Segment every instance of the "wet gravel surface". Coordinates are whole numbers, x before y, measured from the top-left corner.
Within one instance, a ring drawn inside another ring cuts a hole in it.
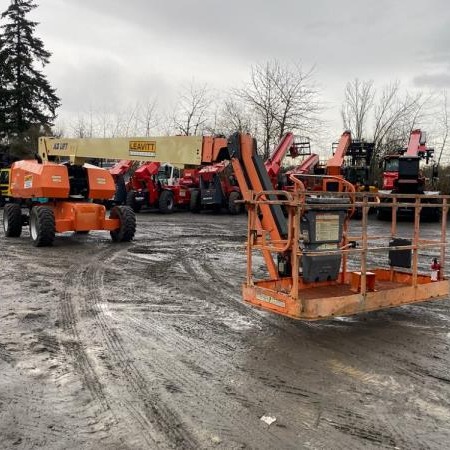
[[[32,248],[26,230],[20,239],[1,239],[0,350],[0,448],[92,449],[215,448],[225,449],[372,448],[448,448],[450,440],[450,301],[438,301],[315,323],[298,322],[252,308],[242,302],[240,289],[245,273],[245,250],[246,218],[223,215],[179,213],[168,216],[143,212],[138,217],[138,231],[133,244],[112,244],[107,233],[95,232],[83,236],[67,233],[56,238],[53,248]],[[370,228],[376,234],[387,233],[390,225],[371,219]],[[438,224],[424,224],[424,236],[434,236]],[[264,414],[277,419],[269,426],[260,419]],[[411,224],[400,224],[400,230],[407,231]],[[422,268],[428,270],[428,256]]]

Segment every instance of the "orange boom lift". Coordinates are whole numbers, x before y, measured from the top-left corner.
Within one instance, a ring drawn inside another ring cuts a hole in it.
[[[211,162],[220,159],[220,150],[226,151],[226,139],[209,137],[177,136],[175,137],[163,137],[92,139],[40,138],[37,160],[26,160],[17,162],[12,165],[10,177],[11,198],[16,202],[6,205],[3,217],[3,225],[6,237],[20,237],[23,226],[29,225],[32,242],[36,246],[47,246],[52,244],[56,233],[69,231],[86,232],[93,230],[109,230],[113,241],[130,241],[134,237],[136,225],[134,211],[129,206],[115,206],[107,219],[105,206],[92,202],[110,200],[115,194],[115,185],[113,177],[107,170],[85,163],[89,159],[96,158],[156,162],[169,161],[174,164],[187,165],[198,165],[204,162]],[[58,164],[50,160],[61,160],[65,163]],[[27,206],[27,213],[21,206],[24,202]]]
[[[133,211],[127,207],[116,207],[112,209],[109,218],[106,217],[106,208],[102,205],[94,203],[88,199],[106,200],[112,197],[115,191],[114,181],[109,171],[90,165],[76,166],[28,160],[14,162],[11,169],[11,195],[17,202],[6,205],[4,212],[3,224],[6,237],[20,237],[23,226],[29,225],[31,240],[35,246],[47,246],[52,244],[56,233],[69,231],[86,232],[93,230],[109,230],[114,241],[129,241],[133,239],[136,225]],[[29,214],[23,214],[21,205],[24,201],[28,206]]]
[[[389,243],[385,243],[385,236],[368,236],[368,209],[378,203],[371,201],[371,193],[364,193],[362,202],[356,202],[355,187],[339,176],[297,174],[290,176],[295,186],[293,192],[274,191],[264,163],[256,151],[256,141],[248,135],[236,134],[229,138],[228,149],[236,176],[248,211],[247,274],[243,289],[244,300],[260,308],[298,319],[315,320],[370,311],[443,297],[449,294],[449,284],[443,275],[443,264],[445,259],[447,202],[449,197],[436,195],[436,202],[443,208],[441,234],[431,241],[420,238],[420,209],[427,207],[420,195],[415,200],[415,220],[411,240],[399,239],[395,220],[392,225]],[[418,270],[423,250],[438,252],[434,255],[440,260],[440,270],[437,277]],[[262,252],[267,268],[267,279],[254,279],[252,262],[255,252]],[[349,220],[356,206],[363,211],[360,235],[350,236]],[[304,180],[312,177],[321,182],[322,191],[307,191]],[[403,198],[393,195],[394,205],[400,206]],[[385,256],[385,263],[381,263],[380,254]],[[359,270],[349,270],[350,263]]]

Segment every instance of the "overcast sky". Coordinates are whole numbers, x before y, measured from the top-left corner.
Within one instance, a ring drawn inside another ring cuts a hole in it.
[[[329,108],[326,113],[331,135],[342,133],[339,111],[346,82],[354,78],[373,79],[377,87],[388,81],[399,80],[410,89],[446,88],[450,86],[450,3],[446,0],[340,0],[276,0],[272,1],[242,0],[35,0],[40,5],[32,14],[40,24],[37,32],[53,55],[45,71],[62,100],[60,116],[64,118],[89,110],[90,106],[103,107],[132,104],[141,99],[157,96],[160,104],[170,103],[180,85],[193,79],[221,90],[246,81],[252,64],[276,58],[283,62],[301,62],[305,68],[316,65],[316,78]]]

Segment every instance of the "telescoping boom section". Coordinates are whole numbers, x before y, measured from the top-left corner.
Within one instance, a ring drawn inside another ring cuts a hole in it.
[[[390,236],[369,235],[368,211],[378,203],[371,193],[357,195],[353,186],[339,177],[298,174],[289,175],[295,186],[292,192],[274,191],[261,159],[256,152],[256,143],[249,135],[234,134],[229,140],[228,147],[233,165],[248,212],[247,259],[247,274],[243,289],[244,300],[258,307],[296,319],[315,320],[360,313],[445,297],[449,292],[449,283],[444,277],[446,234],[446,221],[449,196],[436,196],[436,204],[443,209],[440,235],[427,239],[422,238],[420,231],[420,209],[429,207],[418,194],[414,203],[415,221],[409,232],[397,229],[394,211]],[[253,258],[257,252],[262,252],[267,268],[267,278],[257,279],[253,272]],[[356,207],[362,210],[361,227],[353,234],[350,228],[350,218]],[[391,196],[395,208],[402,206],[402,195],[386,194]],[[322,190],[308,191],[305,186],[321,184]],[[431,261],[439,270],[430,270]],[[314,183],[307,183],[308,178],[315,178]]]
[[[161,137],[100,138],[85,138],[81,139],[40,137],[39,142],[39,157],[44,161],[58,159],[68,159],[74,164],[83,164],[86,159],[105,158],[121,160],[168,162],[175,165],[197,165],[214,162],[220,159],[220,150],[226,147],[226,139],[207,136],[176,136],[170,137],[165,136]]]

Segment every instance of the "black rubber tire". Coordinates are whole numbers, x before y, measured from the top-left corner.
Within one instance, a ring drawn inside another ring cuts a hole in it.
[[[190,211],[193,213],[198,213],[201,211],[200,198],[200,190],[196,189],[191,190],[190,205]]]
[[[110,213],[109,218],[115,219],[119,219],[120,223],[120,227],[118,229],[110,231],[111,238],[115,242],[130,242],[134,237],[136,229],[136,217],[134,211],[128,206],[116,206],[111,209]]]
[[[235,215],[240,214],[242,211],[242,207],[243,205],[239,203],[235,203],[236,201],[241,199],[241,195],[240,193],[236,191],[232,191],[229,195],[228,202],[228,209],[230,214]]]
[[[126,206],[130,207],[135,213],[139,213],[141,209],[141,204],[136,202],[135,197],[135,193],[133,190],[129,190],[126,197]]]
[[[174,208],[174,196],[172,192],[167,190],[163,190],[160,195],[159,200],[159,210],[161,213],[168,214],[173,212]]]
[[[19,204],[9,203],[5,205],[3,217],[3,226],[6,237],[20,237],[22,230],[22,216],[21,207]]]
[[[46,206],[34,206],[31,211],[29,224],[30,230],[30,235],[33,245],[37,247],[51,246],[55,237],[55,220],[53,210]]]

